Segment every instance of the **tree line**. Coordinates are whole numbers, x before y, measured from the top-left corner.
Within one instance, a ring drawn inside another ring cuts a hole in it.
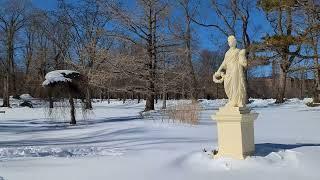
[[[240,47],[247,49],[248,68],[246,74],[247,85],[253,84],[252,80],[260,77],[251,73],[261,66],[266,66],[271,75],[274,91],[273,95],[279,104],[285,101],[288,78],[308,79],[312,81],[312,95],[314,102],[319,102],[320,78],[319,53],[320,3],[315,0],[209,0],[205,1],[195,0],[136,0],[132,1],[92,0],[79,0],[70,2],[65,0],[57,0],[57,7],[51,10],[36,8],[29,0],[1,0],[0,5],[0,77],[2,98],[4,107],[10,106],[9,97],[25,93],[29,93],[37,97],[47,97],[40,84],[44,79],[45,74],[53,70],[64,69],[76,70],[87,78],[88,86],[84,87],[85,93],[83,98],[87,109],[92,108],[91,99],[100,97],[104,99],[117,98],[125,99],[130,98],[146,100],[145,111],[153,110],[157,99],[163,99],[165,108],[165,100],[169,98],[186,98],[194,100],[201,98],[225,98],[223,87],[213,84],[212,75],[222,61],[226,47],[226,38],[230,35],[236,35]],[[199,45],[199,37],[196,30],[200,28],[214,33],[219,50],[201,49]],[[264,33],[260,27],[255,26],[255,17],[258,13],[265,18],[269,30]],[[255,32],[264,34],[261,38],[257,38]],[[248,97],[252,96],[254,89],[248,92]]]

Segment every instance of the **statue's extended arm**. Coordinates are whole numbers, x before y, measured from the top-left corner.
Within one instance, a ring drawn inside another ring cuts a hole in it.
[[[222,63],[218,69],[214,74],[213,77],[213,81],[216,83],[222,83],[224,80],[224,75],[226,75],[222,72],[221,71],[226,68],[225,65],[226,58],[225,57]],[[220,79],[216,79],[218,78],[220,77]]]
[[[222,69],[225,69],[225,66],[226,62],[225,64],[226,58],[225,56],[224,59],[222,63],[216,72],[217,73],[219,73],[220,74]]]
[[[245,56],[246,52],[245,49],[242,49],[239,53],[239,61],[240,65],[244,66],[242,67],[247,67],[247,63],[246,54]]]

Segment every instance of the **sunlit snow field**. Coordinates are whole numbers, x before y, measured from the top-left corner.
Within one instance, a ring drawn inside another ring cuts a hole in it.
[[[216,160],[211,159],[206,153],[202,152],[203,149],[211,150],[217,148],[217,138],[216,125],[211,117],[227,100],[202,100],[201,105],[203,109],[199,124],[195,125],[173,123],[161,118],[158,113],[152,113],[142,119],[140,113],[144,108],[144,104],[131,100],[123,104],[122,101],[112,100],[110,104],[106,102],[95,102],[93,111],[87,113],[84,120],[78,108],[78,125],[70,126],[65,118],[59,116],[54,118],[48,115],[48,109],[41,106],[41,102],[33,109],[13,106],[13,108],[0,108],[6,114],[0,114],[0,179],[9,180],[122,180],[130,179],[143,180],[184,179],[182,180],[222,179],[257,180],[268,179],[320,180],[320,108],[307,107],[304,103],[310,99],[300,100],[292,99],[281,105],[276,105],[272,99],[266,100],[255,99],[249,106],[260,115],[255,123],[255,132],[256,154],[242,161],[225,158]],[[156,106],[158,110],[162,105],[161,101]],[[168,101],[169,105],[178,101]]]

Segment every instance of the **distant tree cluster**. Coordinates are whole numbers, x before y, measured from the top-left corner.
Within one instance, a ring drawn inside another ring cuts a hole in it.
[[[276,98],[278,103],[283,103],[286,97],[301,97],[312,96],[315,103],[319,102],[320,80],[319,51],[320,13],[320,2],[315,0],[175,0],[136,0],[128,2],[122,1],[97,0],[57,1],[58,7],[52,10],[37,9],[29,0],[2,0],[0,4],[0,91],[4,107],[10,106],[9,97],[25,93],[29,93],[36,97],[47,97],[47,93],[41,85],[47,73],[54,70],[74,70],[81,74],[87,83],[82,90],[81,96],[86,109],[92,109],[91,100],[95,98],[108,99],[113,98],[146,100],[145,111],[153,110],[158,99],[163,99],[165,109],[167,99],[178,99],[183,98],[195,100],[202,98],[225,98],[223,86],[212,83],[212,75],[222,61],[225,50],[225,41],[228,35],[237,35],[241,47],[246,49],[249,64],[246,77],[249,97]],[[199,49],[199,37],[195,30],[197,28],[214,33],[224,42],[217,41],[220,50]],[[265,35],[257,40],[255,32],[261,31],[254,23],[253,12],[258,13],[266,18],[271,28],[270,32],[261,32]],[[252,72],[262,66],[268,66],[271,76],[262,78]],[[203,12],[202,7],[209,7],[208,11]]]

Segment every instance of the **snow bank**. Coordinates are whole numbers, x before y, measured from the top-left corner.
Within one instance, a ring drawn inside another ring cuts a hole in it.
[[[248,107],[254,108],[258,108],[267,107],[271,105],[274,105],[276,101],[276,99],[250,99],[248,100],[252,102],[249,105],[248,103]]]
[[[277,168],[297,166],[299,163],[298,156],[299,152],[297,152],[290,150],[283,150],[278,152],[272,152],[266,156],[254,156],[248,157],[244,160],[238,160],[230,158],[226,158],[212,159],[208,154],[204,153],[195,153],[188,156],[185,160],[181,161],[182,165],[188,168],[194,169],[202,171],[224,171],[244,169],[256,169],[273,168]]]
[[[45,78],[46,80],[41,84],[44,86],[46,86],[52,83],[59,82],[70,82],[73,80],[71,79],[66,77],[67,75],[72,74],[80,74],[79,72],[70,70],[54,70],[56,71],[52,71],[46,74]]]
[[[224,106],[228,101],[227,99],[218,99],[212,100],[200,99],[202,100],[198,100],[200,101],[200,105],[204,108],[216,108]]]
[[[20,99],[25,100],[33,100],[34,98],[29,94],[22,94],[21,96],[20,94]]]
[[[121,155],[125,152],[124,151],[120,149],[112,149],[104,147],[98,147],[100,146],[92,147],[81,146],[75,147],[47,147],[31,146],[27,146],[29,147],[7,148],[0,148],[0,160],[3,159],[19,158],[26,157],[46,157],[50,156],[55,157],[72,157],[93,156],[117,156]]]
[[[262,108],[269,107],[275,105],[276,99],[254,99],[250,98],[249,100],[250,102],[247,106],[251,108]],[[224,106],[228,101],[227,99],[220,99],[210,100],[202,99],[201,98],[200,103],[204,109],[217,109],[220,107]],[[292,98],[294,99],[288,99],[282,104],[280,105],[290,105],[294,106],[299,105],[304,105],[308,102],[312,102],[312,98],[306,98],[302,100],[297,98]]]

